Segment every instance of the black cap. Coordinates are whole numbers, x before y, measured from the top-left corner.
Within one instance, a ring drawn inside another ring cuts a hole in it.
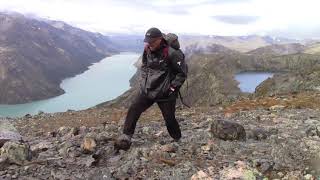
[[[162,37],[162,32],[157,28],[153,27],[151,28],[146,32],[144,42],[150,42],[151,39],[156,38]]]

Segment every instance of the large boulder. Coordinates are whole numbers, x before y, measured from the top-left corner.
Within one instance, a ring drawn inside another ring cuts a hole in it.
[[[245,141],[246,139],[246,132],[243,126],[235,122],[224,120],[216,120],[212,122],[211,127],[211,132],[214,137],[224,140],[229,140],[233,141],[234,140],[238,140]]]
[[[8,120],[4,118],[0,118],[0,147],[2,147],[6,141],[13,140],[18,141],[22,140],[22,137],[16,129]]]

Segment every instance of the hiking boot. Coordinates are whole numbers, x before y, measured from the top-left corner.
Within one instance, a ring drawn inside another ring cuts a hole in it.
[[[177,138],[172,138],[170,142],[174,143],[175,142],[179,143],[180,141],[181,143],[181,137]]]
[[[120,135],[122,136],[119,136],[117,140],[115,141],[114,146],[115,150],[125,150],[125,151],[129,149],[130,149],[131,144],[132,142],[131,143],[131,138],[132,136],[124,134]]]

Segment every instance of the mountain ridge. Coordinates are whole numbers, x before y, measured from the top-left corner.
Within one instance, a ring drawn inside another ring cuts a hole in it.
[[[2,70],[0,84],[1,90],[0,103],[5,104],[9,104],[24,103],[36,100],[44,99],[62,94],[64,92],[59,85],[64,78],[73,76],[86,70],[89,65],[111,55],[120,52],[116,47],[112,47],[111,41],[105,36],[99,35],[68,26],[69,30],[62,30],[52,26],[45,22],[27,18],[25,16],[17,14],[13,16],[4,13],[0,13],[0,21],[1,25],[0,30],[0,66]],[[77,32],[78,33],[72,33],[71,29]]]

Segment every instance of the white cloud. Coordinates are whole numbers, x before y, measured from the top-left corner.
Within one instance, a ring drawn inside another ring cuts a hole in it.
[[[138,33],[142,34],[150,27],[156,26],[165,31],[170,31],[178,33],[210,34],[221,35],[236,35],[259,34],[266,34],[271,33],[292,36],[313,36],[320,27],[320,22],[317,21],[320,15],[317,11],[320,2],[313,0],[223,0],[217,0],[213,1],[203,0],[187,0],[183,1],[173,0],[155,0],[151,1],[135,0],[125,0],[123,1],[111,0],[30,0],[26,1],[22,0],[0,0],[0,10],[9,10],[24,13],[32,13],[42,17],[64,21],[88,30],[103,32]],[[233,18],[232,21],[225,21],[213,18],[214,17],[231,17],[240,16],[249,18],[254,16],[256,19],[247,23],[231,23],[238,18]]]

